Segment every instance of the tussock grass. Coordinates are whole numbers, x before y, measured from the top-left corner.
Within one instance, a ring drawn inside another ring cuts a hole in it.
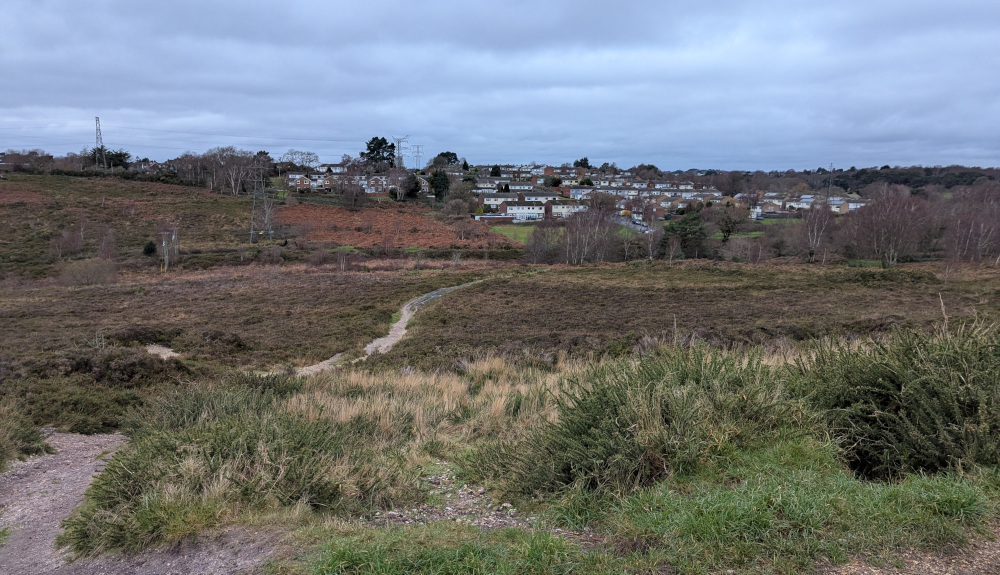
[[[117,453],[88,491],[86,501],[65,523],[66,531],[60,541],[80,553],[95,553],[110,549],[139,550],[157,543],[175,541],[203,529],[229,522],[244,514],[300,505],[342,513],[355,513],[415,500],[418,494],[412,473],[406,470],[402,437],[382,442],[371,441],[378,424],[362,414],[338,425],[285,410],[283,396],[297,385],[272,377],[256,381],[245,375],[221,384],[205,385],[165,395],[131,416],[125,428],[134,440]]]
[[[552,397],[546,390],[556,385],[562,375],[580,369],[579,364],[566,364],[563,372],[518,367],[509,359],[488,355],[481,358],[461,361],[458,372],[423,373],[405,369],[404,373],[350,371],[346,372],[327,372],[309,380],[300,394],[290,398],[287,409],[314,419],[323,419],[337,425],[362,415],[377,423],[378,432],[388,437],[402,433],[407,435],[414,454],[453,457],[484,438],[515,437],[534,421],[549,419],[555,415]]]
[[[766,365],[758,352],[742,357],[699,345],[683,348],[664,348],[638,361],[622,360],[604,363],[562,383],[555,404],[557,415],[554,421],[544,422],[522,440],[497,443],[494,447],[483,449],[472,464],[486,476],[500,480],[504,490],[515,493],[530,494],[555,491],[572,484],[588,490],[624,494],[679,473],[692,473],[707,459],[758,445],[789,433],[801,433],[811,425],[810,415],[801,403],[786,395],[781,372]]]
[[[4,469],[7,461],[13,459],[47,452],[51,449],[45,441],[40,431],[34,426],[32,421],[24,415],[22,407],[18,402],[10,398],[0,398],[0,472]]]
[[[134,440],[118,452],[89,490],[84,504],[67,521],[62,542],[82,554],[96,553],[110,549],[137,550],[159,543],[175,541],[209,527],[241,520],[250,516],[305,505],[317,511],[352,517],[425,499],[416,476],[433,455],[451,453],[487,434],[504,435],[507,421],[545,417],[545,397],[532,391],[548,376],[513,369],[501,359],[489,358],[466,363],[467,375],[406,375],[332,372],[310,379],[236,374],[219,383],[194,385],[166,393],[127,416],[121,428]],[[506,400],[513,394],[521,394],[519,408],[513,411]]]
[[[905,548],[945,549],[987,534],[1000,500],[1000,470],[995,463],[948,465],[936,473],[907,471],[891,481],[868,481],[855,474],[831,411],[816,402],[825,380],[809,379],[823,364],[821,351],[791,366],[752,350],[724,351],[701,344],[656,348],[650,343],[644,356],[586,364],[555,357],[556,367],[522,367],[519,360],[490,355],[458,362],[453,371],[331,372],[305,379],[240,375],[214,385],[197,385],[138,410],[124,425],[134,442],[116,455],[68,523],[63,541],[84,554],[109,549],[134,549],[176,540],[207,527],[265,517],[294,517],[297,524],[313,522],[302,537],[324,547],[311,560],[288,567],[297,573],[496,572],[722,572],[799,573],[822,561],[843,562],[858,554],[887,557]],[[417,478],[441,457],[458,463],[467,477],[478,478],[540,514],[539,531],[480,532],[454,523],[377,529],[351,521],[379,509],[416,505],[427,498]],[[910,361],[914,378],[959,366],[980,366],[967,374],[993,373],[992,332],[976,328],[965,335],[895,334],[880,344],[888,348],[919,340],[924,359]],[[545,532],[552,525],[589,529],[607,544],[587,549]],[[861,365],[879,347],[855,342],[837,349],[838,366]],[[962,363],[929,362],[931,347],[964,357]]]

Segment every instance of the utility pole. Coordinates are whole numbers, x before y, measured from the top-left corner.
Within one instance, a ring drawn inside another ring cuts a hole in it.
[[[834,169],[833,163],[830,163],[830,173],[828,181],[828,188],[827,199],[829,199],[832,193],[832,184]]]
[[[99,117],[95,117],[96,125],[95,163],[95,168],[103,166],[105,171],[107,168],[107,163],[101,130]]]
[[[409,135],[401,137],[394,137],[392,138],[395,144],[396,157],[394,163],[396,167],[405,167],[405,163],[403,160],[403,152],[405,148],[404,144],[408,141]]]

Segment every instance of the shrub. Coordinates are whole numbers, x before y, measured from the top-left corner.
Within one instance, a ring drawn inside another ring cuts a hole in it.
[[[111,261],[100,259],[88,259],[69,263],[64,267],[60,277],[61,283],[66,286],[79,286],[100,285],[110,283],[117,277],[117,266]]]
[[[143,247],[143,254],[146,256],[151,256],[155,255],[157,251],[157,247],[155,243],[150,239]]]
[[[913,472],[934,472],[967,464],[997,465],[1000,451],[1000,337],[995,327],[978,324],[932,334],[911,330],[896,330],[882,343],[875,342],[862,348],[820,345],[811,359],[800,364],[800,392],[826,413],[830,424],[839,438],[848,462],[857,473],[867,478],[890,478]]]
[[[579,378],[569,378],[558,392],[558,420],[540,425],[525,440],[482,449],[470,465],[497,479],[506,490],[526,494],[557,490],[571,484],[589,490],[626,493],[674,474],[693,472],[704,458],[752,445],[784,431],[802,429],[805,414],[799,403],[786,398],[779,373],[764,365],[758,353],[743,359],[700,344],[689,348],[666,348],[636,363],[624,359],[600,365]]]

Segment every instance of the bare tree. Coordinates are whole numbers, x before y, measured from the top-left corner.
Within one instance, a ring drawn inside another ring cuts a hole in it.
[[[665,250],[665,257],[671,262],[676,258],[680,258],[683,256],[682,243],[680,236],[676,235],[672,235],[667,238]]]
[[[361,209],[367,204],[369,199],[365,190],[360,184],[354,182],[349,179],[344,179],[339,182],[335,188],[339,193],[341,198],[341,205],[352,211],[356,211]]]
[[[643,252],[647,258],[651,260],[659,256],[659,249],[664,232],[663,228],[660,225],[655,227],[651,228],[643,235],[642,244]]]
[[[238,195],[244,191],[244,185],[252,176],[254,169],[254,154],[250,151],[238,149],[232,146],[211,148],[205,155],[210,161],[212,177],[212,189],[223,192],[227,187],[231,194]]]
[[[562,223],[551,220],[546,220],[535,225],[525,245],[526,256],[531,263],[555,263],[560,250],[563,230]]]
[[[815,263],[816,255],[826,246],[827,230],[833,218],[833,214],[826,202],[817,202],[803,212],[802,217],[803,222],[800,228],[808,262]]]
[[[849,217],[853,219],[849,228],[855,232],[854,242],[860,255],[873,259],[878,259],[888,266],[897,264],[900,258],[911,255],[915,252],[923,231],[926,218],[925,202],[910,195],[908,187],[881,183],[874,189],[872,201]]]
[[[948,259],[958,261],[982,261],[993,258],[993,254],[1000,251],[1000,187],[989,185],[956,190],[955,195],[958,202],[947,223],[947,231],[945,237],[946,252]]]
[[[566,219],[564,242],[564,254],[566,263],[577,264],[588,262],[599,262],[607,259],[614,236],[617,231],[617,227],[612,220],[609,212],[599,209],[589,209],[585,211],[575,213]]]

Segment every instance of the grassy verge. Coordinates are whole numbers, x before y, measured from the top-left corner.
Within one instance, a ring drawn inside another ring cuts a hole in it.
[[[349,574],[395,574],[488,573],[511,574],[628,573],[648,562],[638,558],[622,558],[603,552],[592,550],[545,532],[532,532],[510,529],[487,532],[452,523],[437,523],[426,526],[386,528],[378,531],[356,527],[329,528],[318,530],[308,536],[325,542],[316,557],[301,564],[293,572],[312,575]]]
[[[639,492],[613,505],[599,520],[622,546],[646,549],[681,573],[720,572],[726,568],[767,573],[801,573],[822,561],[841,563],[856,555],[888,556],[911,547],[940,550],[966,543],[970,538],[989,535],[988,523],[995,519],[998,478],[995,468],[970,475],[911,476],[898,483],[870,483],[858,479],[845,469],[830,446],[810,441],[790,441],[718,461],[695,476],[673,479]],[[582,507],[572,496],[564,496],[550,513],[570,521],[580,521],[585,509],[594,517],[599,500]]]

